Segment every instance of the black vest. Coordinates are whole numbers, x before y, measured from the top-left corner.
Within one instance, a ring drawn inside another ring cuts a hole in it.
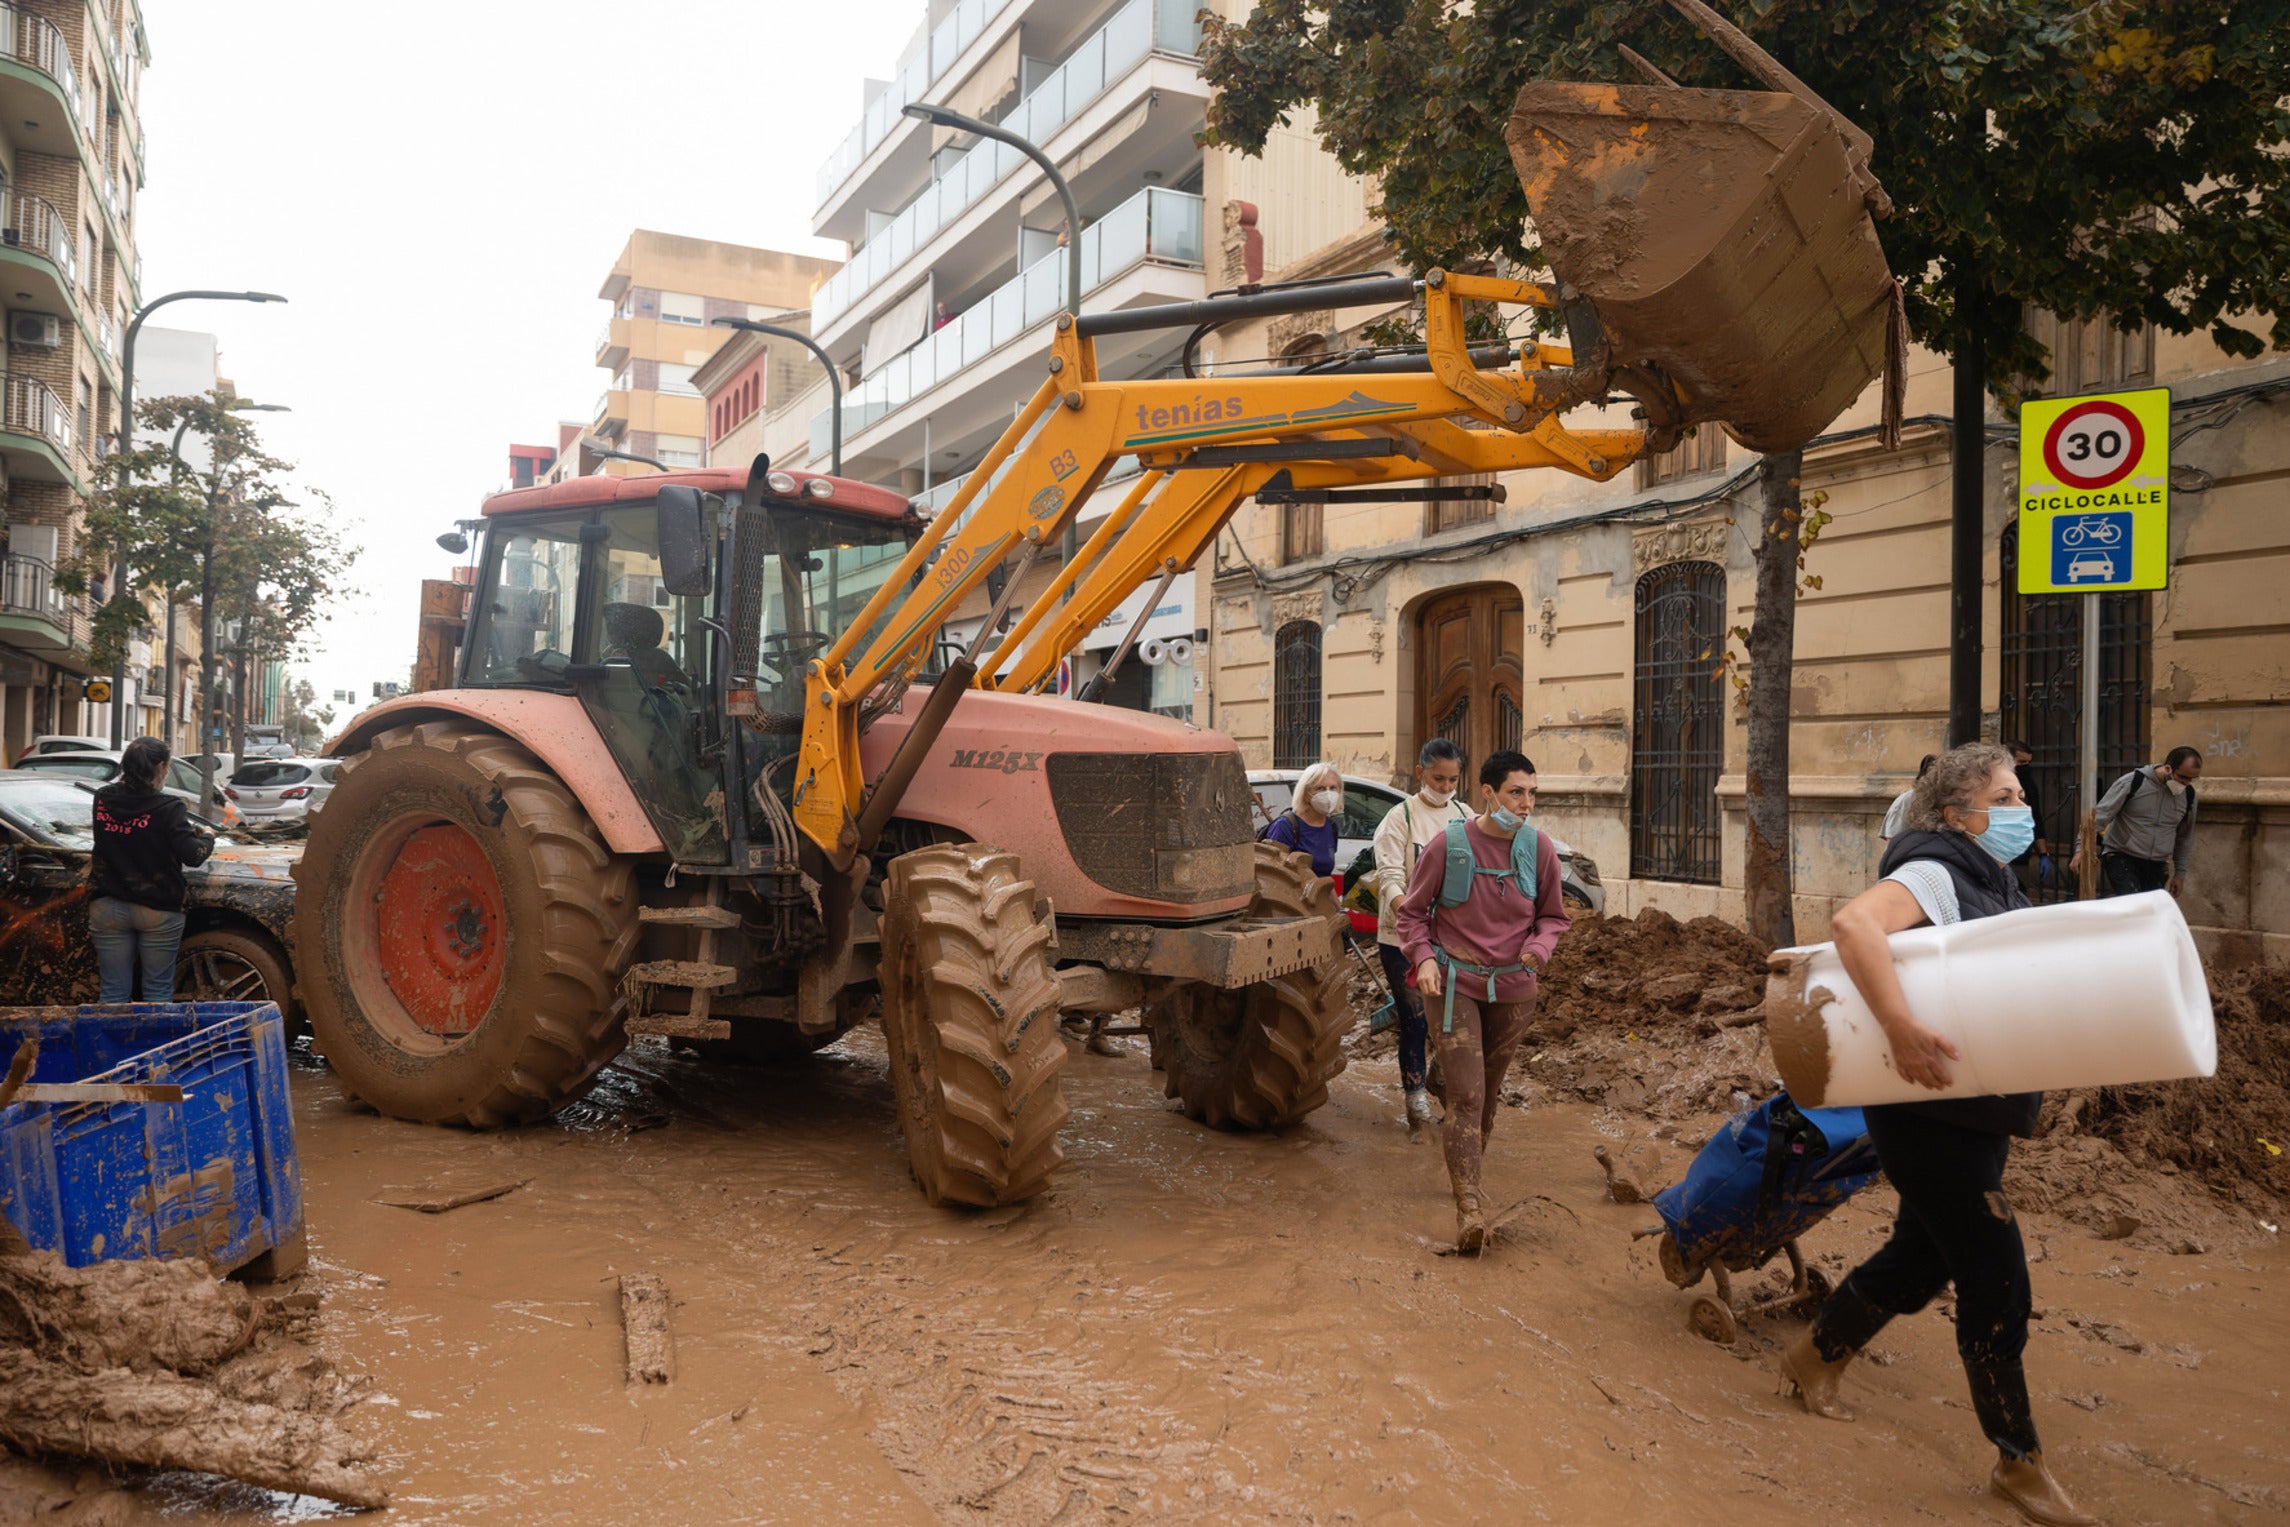
[[[1921,860],[1937,862],[1947,870],[1956,891],[1961,918],[1966,922],[2030,906],[2011,868],[1997,862],[1970,837],[1959,832],[1945,830],[1936,832],[1910,831],[1890,841],[1880,863],[1880,875],[1888,876],[1905,863]],[[1987,1133],[2033,1136],[2043,1095],[2036,1092],[1882,1106]]]

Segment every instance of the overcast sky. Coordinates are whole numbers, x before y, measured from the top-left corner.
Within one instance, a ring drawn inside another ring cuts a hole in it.
[[[322,693],[403,677],[412,659],[419,580],[451,566],[433,540],[505,480],[511,441],[553,444],[559,419],[586,418],[607,381],[592,348],[608,308],[595,294],[631,229],[641,227],[810,253],[842,252],[809,236],[816,166],[859,120],[863,79],[887,77],[923,14],[922,0],[658,0],[642,5],[573,0],[405,0],[385,7],[304,0],[143,0],[154,55],[141,98],[149,171],[137,221],[147,298],[185,287],[276,290],[289,306],[177,303],[151,323],[217,333],[226,374],[247,396],[294,409],[261,419],[272,449],[336,499],[344,533],[364,549],[306,673]]]

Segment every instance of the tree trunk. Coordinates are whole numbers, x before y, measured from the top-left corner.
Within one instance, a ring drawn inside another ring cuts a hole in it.
[[[1790,730],[1796,588],[1802,531],[1800,486],[1802,452],[1763,456],[1758,469],[1762,493],[1754,552],[1755,588],[1752,624],[1746,645],[1749,662],[1746,810],[1747,820],[1746,915],[1749,934],[1774,948],[1794,944],[1793,872],[1790,842]]]

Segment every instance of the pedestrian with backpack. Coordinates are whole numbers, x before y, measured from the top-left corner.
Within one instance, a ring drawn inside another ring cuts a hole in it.
[[[2161,765],[2136,769],[2118,779],[2102,798],[2095,814],[2101,841],[2101,896],[2110,897],[2166,889],[2175,897],[2182,893],[2187,875],[2198,805],[2195,785],[2203,773],[2203,756],[2191,746],[2173,748]],[[2070,872],[2081,873],[2081,851],[2070,862]]]
[[[1292,802],[1260,835],[1260,840],[1275,843],[1290,851],[1309,856],[1314,874],[1324,878],[1332,875],[1339,837],[1335,819],[1342,809],[1343,780],[1335,764],[1325,760],[1313,763],[1300,774],[1293,789]]]
[[[1422,852],[1395,914],[1400,940],[1435,1026],[1444,1086],[1443,1148],[1457,1210],[1457,1249],[1475,1255],[1484,1243],[1487,1227],[1481,1192],[1481,1164],[1500,1102],[1500,1087],[1532,1015],[1540,973],[1571,920],[1563,905],[1556,847],[1529,822],[1538,792],[1535,765],[1519,751],[1500,750],[1479,768],[1480,818],[1445,825],[1437,851]]]
[[[1459,746],[1442,736],[1423,744],[1415,771],[1418,789],[1388,811],[1373,840],[1374,886],[1378,900],[1377,952],[1398,1014],[1398,1051],[1406,1120],[1412,1132],[1431,1121],[1427,1084],[1427,1025],[1421,998],[1407,985],[1410,964],[1403,951],[1396,913],[1424,846],[1443,843],[1448,826],[1470,821],[1473,811],[1457,797],[1465,762]]]

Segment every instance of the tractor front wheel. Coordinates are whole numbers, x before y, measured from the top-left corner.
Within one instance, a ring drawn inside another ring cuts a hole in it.
[[[1060,1081],[1067,1054],[1058,1031],[1058,987],[1047,956],[1052,929],[1014,855],[980,844],[923,847],[891,861],[887,879],[880,965],[885,1029],[900,1123],[915,1178],[931,1203],[989,1207],[1021,1201],[1041,1192],[1063,1157],[1058,1132],[1068,1112]]]
[[[1326,1102],[1328,1084],[1345,1067],[1342,1038],[1352,1018],[1339,960],[1317,970],[1299,970],[1238,990],[1222,990],[1195,982],[1172,986],[1144,1011],[1155,1064],[1166,1073],[1166,1095],[1181,1101],[1188,1116],[1216,1128],[1271,1129],[1294,1123]],[[1260,918],[1342,917],[1327,879],[1313,875],[1306,857],[1259,842],[1256,863],[1257,890],[1248,915]]]
[[[496,1126],[543,1118],[580,1093],[625,1044],[624,1001],[617,988],[639,936],[631,864],[614,856],[568,787],[519,744],[460,722],[426,722],[389,729],[343,765],[325,811],[316,815],[299,865],[296,943],[305,1009],[318,1046],[350,1092],[387,1115],[422,1122]]]

